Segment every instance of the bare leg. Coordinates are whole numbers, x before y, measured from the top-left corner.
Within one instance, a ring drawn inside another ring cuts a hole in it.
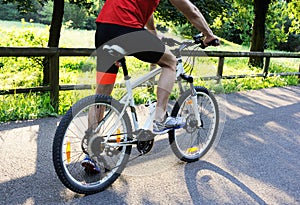
[[[112,92],[114,85],[115,84],[108,84],[102,85],[98,84],[96,88],[96,94],[102,94],[110,96]]]
[[[95,129],[103,117],[105,109],[103,106],[94,106],[96,107],[92,107],[89,109],[88,120],[88,127]],[[109,96],[113,90],[114,84],[100,85],[99,83],[96,88],[96,94],[102,94],[107,95]]]
[[[154,120],[160,121],[160,122],[164,120],[166,109],[170,94],[174,85],[176,74],[176,57],[168,50],[167,49],[164,55],[163,55],[157,64],[163,68],[163,69],[158,82],[157,97],[157,103],[155,116]]]

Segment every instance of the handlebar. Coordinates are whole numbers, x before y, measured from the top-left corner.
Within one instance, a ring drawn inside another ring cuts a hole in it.
[[[198,43],[200,48],[204,49],[208,46],[216,46],[220,45],[220,43],[219,39],[215,39],[210,42],[206,45],[205,45],[203,41],[203,37],[204,37],[202,33],[193,36],[194,41],[188,41],[180,42],[172,38],[162,38],[162,42],[171,47],[175,46],[176,45],[187,47],[189,46],[198,45]]]

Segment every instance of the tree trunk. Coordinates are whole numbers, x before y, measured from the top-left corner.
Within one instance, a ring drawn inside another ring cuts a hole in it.
[[[64,0],[54,0],[52,18],[48,43],[48,47],[58,47],[59,45],[60,34],[61,30],[64,12]],[[46,57],[44,60],[44,68],[43,75],[44,73],[43,83],[44,85],[48,85],[50,82],[50,73],[49,62],[49,58]]]
[[[255,15],[253,27],[253,31],[252,35],[250,51],[255,51],[262,52],[264,51],[265,41],[265,24],[267,11],[271,0],[254,0],[254,7]],[[250,57],[249,60],[249,64],[252,66],[261,67],[262,69],[263,65],[263,57]]]

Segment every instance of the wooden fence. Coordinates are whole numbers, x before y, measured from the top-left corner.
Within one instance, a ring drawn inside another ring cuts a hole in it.
[[[285,73],[279,73],[273,74],[268,72],[271,57],[272,58],[300,58],[300,53],[278,53],[256,52],[235,52],[213,51],[183,51],[181,55],[186,56],[216,57],[219,58],[217,71],[216,76],[212,76],[208,78],[213,78],[218,80],[221,79],[244,78],[245,77],[264,77],[278,75],[285,76],[294,75],[298,75],[300,78],[300,65],[299,68],[299,72]],[[59,91],[73,90],[75,89],[90,89],[93,85],[59,85],[59,57],[76,56],[89,56],[94,55],[95,51],[94,49],[78,48],[27,48],[21,47],[17,48],[9,47],[0,47],[0,57],[49,57],[49,82],[50,82],[48,86],[43,86],[27,88],[12,89],[4,90],[0,90],[0,95],[21,93],[38,92],[50,92],[51,101],[53,106],[56,110],[58,109],[59,97]],[[225,57],[252,57],[252,56],[265,58],[264,68],[262,74],[250,75],[237,75],[223,76],[223,72],[224,64]]]

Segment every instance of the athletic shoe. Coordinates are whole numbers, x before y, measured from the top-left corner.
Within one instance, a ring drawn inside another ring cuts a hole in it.
[[[160,122],[154,120],[153,123],[153,133],[156,134],[162,134],[166,133],[170,130],[174,129],[178,129],[184,127],[186,123],[184,117],[167,117],[164,121]]]
[[[100,169],[92,159],[91,159],[87,154],[85,158],[82,162],[81,165],[85,168],[84,170],[89,174],[98,174],[100,173]]]

